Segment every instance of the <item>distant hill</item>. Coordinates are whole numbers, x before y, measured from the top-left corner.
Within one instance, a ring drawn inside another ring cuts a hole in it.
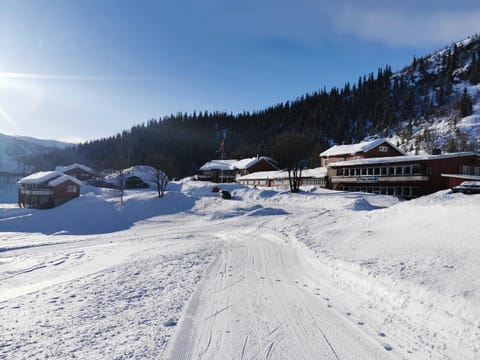
[[[27,162],[39,169],[52,168],[56,165],[72,162],[81,162],[98,169],[107,168],[123,168],[140,164],[155,166],[164,170],[171,177],[180,177],[194,174],[205,161],[220,157],[219,146],[223,139],[226,156],[232,158],[250,157],[257,155],[271,155],[272,144],[284,132],[302,133],[308,139],[311,150],[309,161],[311,167],[318,166],[318,154],[333,144],[358,142],[368,137],[388,137],[404,150],[411,153],[432,152],[434,148],[446,151],[478,150],[480,135],[480,37],[475,35],[446,47],[433,54],[413,59],[412,63],[394,74],[389,66],[360,77],[357,81],[345,84],[343,88],[323,89],[254,113],[196,112],[189,114],[180,113],[149,121],[110,137],[91,141],[66,149],[49,152],[48,156],[31,156]]]
[[[5,173],[26,174],[31,172],[34,167],[30,164],[26,164],[25,160],[27,156],[35,155],[37,156],[45,154],[53,150],[65,149],[67,146],[71,146],[72,144],[67,143],[54,140],[43,140],[29,137],[15,136],[0,134],[0,173]]]

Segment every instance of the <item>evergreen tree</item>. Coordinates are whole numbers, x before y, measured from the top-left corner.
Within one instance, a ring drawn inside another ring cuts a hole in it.
[[[464,88],[462,96],[457,102],[455,105],[456,109],[459,111],[461,118],[471,115],[473,111],[473,103],[471,97],[469,96],[466,88]]]

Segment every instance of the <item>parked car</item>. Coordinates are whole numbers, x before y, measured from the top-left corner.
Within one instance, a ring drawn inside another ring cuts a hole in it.
[[[223,199],[231,199],[231,195],[229,191],[224,190],[220,190],[222,191],[219,191],[219,196]]]
[[[459,192],[466,194],[479,194],[480,192],[480,181],[466,181],[461,183],[461,184],[457,186],[452,188],[451,190],[456,193]]]

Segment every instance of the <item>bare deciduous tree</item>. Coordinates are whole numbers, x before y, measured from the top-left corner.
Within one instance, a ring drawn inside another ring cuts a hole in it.
[[[168,176],[161,170],[153,167],[151,167],[148,171],[149,180],[153,182],[155,185],[156,189],[158,193],[158,197],[163,197],[165,191],[169,182]]]

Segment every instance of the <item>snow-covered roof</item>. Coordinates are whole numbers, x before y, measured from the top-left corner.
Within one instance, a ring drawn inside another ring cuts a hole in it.
[[[81,186],[82,185],[81,181],[80,181],[75,178],[58,171],[45,171],[41,172],[37,172],[21,179],[18,183],[21,184],[40,184],[48,181],[48,185],[53,187],[58,185],[64,182],[69,180]]]
[[[480,176],[476,175],[472,175],[456,174],[441,174],[441,176],[450,178],[454,178],[467,180],[476,181],[480,181]]]
[[[234,164],[238,162],[238,160],[234,159],[236,160],[213,160],[206,163],[201,167],[200,166],[200,171],[217,170],[234,170],[235,168]]]
[[[336,145],[326,150],[320,154],[321,157],[354,154],[362,152],[367,152],[381,144],[386,143],[398,151],[402,154],[405,154],[405,152],[385,139],[383,138],[373,140],[361,142],[356,144],[342,145]]]
[[[278,170],[276,171],[266,171],[256,172],[242,176],[237,177],[237,180],[250,180],[277,179],[281,179],[288,178],[288,171]]]
[[[77,163],[73,163],[73,164],[66,166],[57,166],[55,169],[55,171],[62,172],[62,173],[67,172],[76,168],[79,168],[84,171],[90,173],[94,174],[97,172],[91,168],[85,165]]]
[[[288,172],[283,170],[279,170],[277,171],[269,171],[257,172],[238,177],[237,180],[257,180],[278,179],[288,179]],[[323,167],[318,167],[320,168],[308,169],[302,170],[302,178],[306,178],[310,177],[319,178],[325,177],[327,173],[327,168]]]
[[[259,161],[264,160],[276,167],[275,162],[272,158],[264,156],[259,157],[257,156],[258,157],[247,158],[237,161],[234,165],[235,168],[240,170],[247,169],[259,162]]]
[[[71,181],[80,186],[82,186],[82,182],[79,180],[71,176],[64,174],[62,174],[62,175],[48,182],[48,186],[53,187],[54,187],[67,181]]]
[[[213,160],[204,164],[200,169],[201,171],[212,170],[237,170],[235,169],[242,170],[247,169],[254,165],[261,160],[265,160],[271,164],[276,167],[275,162],[272,158],[264,156],[259,157],[246,158],[239,160]]]
[[[329,164],[328,167],[354,166],[373,164],[381,164],[396,163],[417,161],[442,159],[468,156],[479,155],[473,152],[459,152],[457,153],[450,153],[438,155],[421,155],[399,156],[390,157],[370,158],[338,162]]]
[[[327,174],[327,167],[317,167],[319,168],[310,169],[306,169],[302,171],[302,177],[311,177],[318,178],[325,177]]]
[[[19,184],[40,184],[44,182],[46,182],[55,178],[63,175],[64,174],[56,171],[43,171],[41,172],[34,173],[28,176],[23,178],[18,181]]]

